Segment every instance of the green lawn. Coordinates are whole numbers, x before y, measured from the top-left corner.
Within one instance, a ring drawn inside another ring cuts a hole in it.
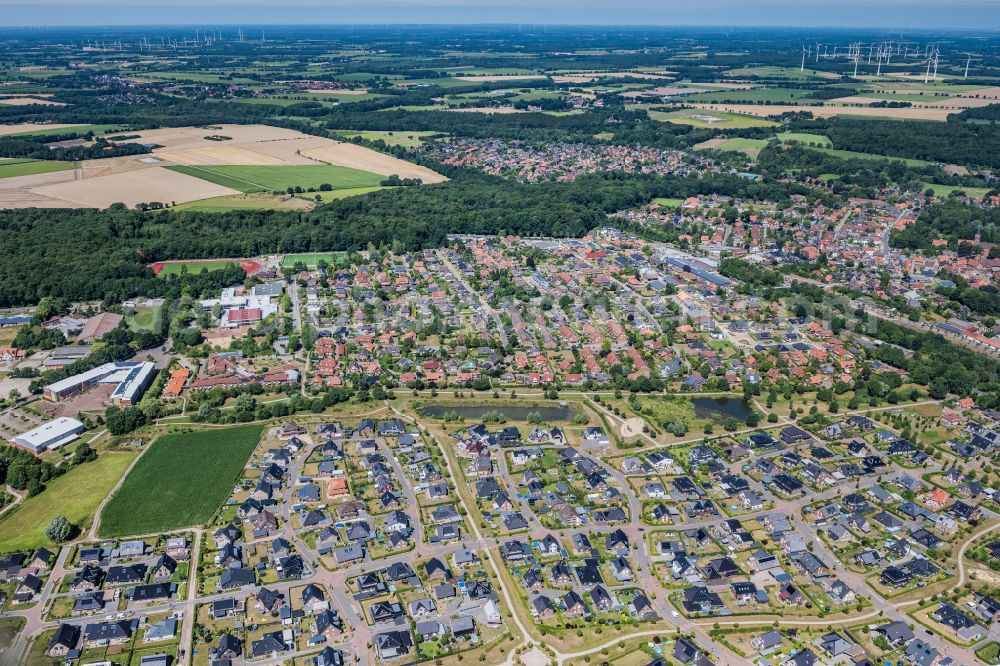
[[[923,160],[902,158],[876,154],[867,153],[823,147],[810,147],[811,150],[816,150],[827,154],[846,159],[886,160],[892,160],[903,161],[909,166],[927,166],[929,163]]]
[[[310,208],[309,204],[300,199],[287,197],[286,195],[276,196],[268,194],[239,194],[198,200],[179,204],[170,208],[171,211],[224,212],[236,210],[301,210]]]
[[[383,140],[389,146],[415,147],[420,145],[425,137],[434,135],[439,133],[431,131],[359,131],[337,130],[333,132],[334,138],[345,140],[349,140],[355,137],[360,137],[369,141]]]
[[[923,186],[925,190],[929,188],[934,191],[935,196],[941,197],[945,197],[949,195],[954,191],[959,191],[963,192],[968,196],[974,198],[982,196],[991,191],[991,188],[977,187],[971,187],[944,185],[924,182]]]
[[[801,132],[781,132],[776,135],[779,140],[783,142],[795,141],[804,144],[816,143],[821,146],[828,147],[832,147],[832,141],[824,135]]]
[[[156,307],[140,307],[135,309],[135,313],[127,318],[128,325],[134,330],[152,330],[157,323],[160,308]]]
[[[726,140],[714,148],[717,150],[733,152],[741,152],[756,160],[760,152],[767,144],[767,140],[763,139],[755,139],[735,137]]]
[[[352,168],[332,165],[290,165],[286,166],[180,166],[167,167],[173,170],[246,193],[266,191],[283,191],[290,187],[298,187],[319,189],[321,185],[327,184],[336,189],[378,186],[384,177],[380,175]]]
[[[133,459],[135,454],[119,452],[104,452],[96,460],[71,469],[65,474],[51,481],[40,495],[26,499],[24,503],[0,519],[0,552],[31,549],[48,544],[43,531],[53,517],[60,514],[82,529],[89,528],[95,510],[115,485]]]
[[[346,260],[347,254],[342,252],[321,252],[317,253],[302,253],[285,255],[282,262],[282,268],[290,268],[300,262],[306,265],[309,270],[314,270],[321,259],[328,264],[341,264]]]
[[[345,188],[322,192],[309,193],[300,195],[309,199],[313,199],[318,195],[324,203],[345,198],[362,195],[383,190],[395,188],[388,186],[373,186],[367,187]]]
[[[263,426],[242,426],[166,435],[153,442],[150,449],[133,469],[121,487],[106,506],[101,519],[100,532],[103,538],[170,530],[206,522],[225,501],[260,438]]]
[[[72,162],[52,160],[12,160],[8,161],[0,161],[0,179],[21,176],[33,175],[68,170],[76,167],[76,163]]]
[[[680,206],[684,203],[684,199],[674,198],[661,198],[663,197],[654,199],[655,203],[656,203],[663,207],[672,209]]]

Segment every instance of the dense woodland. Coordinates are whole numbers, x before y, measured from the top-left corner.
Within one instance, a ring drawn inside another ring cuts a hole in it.
[[[0,234],[9,241],[0,245],[0,307],[37,303],[44,295],[73,300],[106,299],[113,302],[136,295],[163,295],[173,289],[169,281],[154,277],[147,265],[160,260],[254,256],[271,253],[366,249],[369,245],[411,250],[444,245],[448,233],[578,236],[605,222],[605,214],[646,203],[656,197],[684,197],[694,193],[735,195],[752,200],[774,200],[789,206],[791,194],[818,194],[804,185],[752,182],[733,176],[714,176],[706,179],[633,176],[616,173],[583,177],[574,182],[535,185],[519,184],[467,171],[452,169],[450,183],[387,191],[336,201],[309,212],[241,211],[221,213],[134,211],[116,205],[107,210],[73,209],[0,211]],[[203,277],[188,275],[186,280],[221,280],[216,272]]]
[[[868,118],[861,119],[840,116],[828,119],[795,122],[790,126],[793,130],[822,134],[830,138],[835,148],[839,149],[971,166],[1000,167],[1000,126],[993,124],[963,122],[958,114],[950,117],[950,122],[883,120]]]

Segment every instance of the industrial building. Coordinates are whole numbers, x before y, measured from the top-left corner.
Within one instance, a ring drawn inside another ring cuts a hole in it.
[[[99,384],[115,384],[116,387],[112,395],[112,402],[119,407],[125,407],[137,404],[155,376],[156,368],[152,362],[120,362],[105,364],[46,386],[43,393],[46,399],[56,402],[77,394]]]
[[[57,449],[77,439],[84,430],[84,425],[75,419],[67,417],[60,417],[15,437],[12,442],[17,446],[37,455],[46,451]]]

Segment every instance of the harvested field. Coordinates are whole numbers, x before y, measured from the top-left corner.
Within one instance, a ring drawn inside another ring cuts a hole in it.
[[[72,183],[76,177],[77,171],[73,170],[64,170],[40,174],[20,176],[0,179],[0,209],[7,208],[66,208],[75,207],[75,203],[36,192],[36,188],[63,183]]]
[[[131,206],[141,202],[185,202],[214,197],[238,194],[236,190],[160,167],[155,167],[133,171],[43,186],[35,189],[34,193],[67,202],[73,206],[104,208],[115,202],[121,202]]]
[[[419,178],[426,184],[445,182],[446,178],[427,168],[404,161],[394,157],[352,144],[331,142],[329,146],[302,151],[304,156],[317,161],[340,166],[345,166],[386,176],[395,174],[403,178]]]
[[[155,152],[156,157],[178,164],[189,165],[284,165],[289,163],[285,160],[246,148],[223,143],[205,148],[197,148],[182,150],[159,150]]]
[[[695,108],[764,117],[785,113],[805,111],[811,112],[815,117],[825,118],[841,115],[943,121],[955,110],[930,108],[876,108],[864,106],[853,107],[841,106],[758,105],[754,104],[692,104]]]
[[[64,103],[36,97],[25,96],[23,97],[0,97],[0,105],[13,106],[43,105],[48,106],[65,106]]]
[[[86,126],[83,124],[38,124],[26,123],[24,124],[0,125],[0,136],[4,136],[42,130],[57,130],[61,129]]]
[[[319,167],[325,164],[355,169],[379,176],[398,175],[402,178],[419,178],[425,183],[444,182],[445,178],[431,170],[367,148],[326,138],[302,134],[298,131],[262,125],[223,125],[210,128],[194,127],[168,128],[136,132],[140,141],[160,145],[152,154],[85,161],[79,168],[41,179],[3,178],[0,182],[0,208],[45,207],[104,207],[118,201],[131,206],[143,202],[183,203],[238,194],[248,187],[234,187],[163,168],[172,166],[207,167]],[[89,127],[85,125],[50,125],[23,124],[0,126],[0,135],[44,130],[52,133],[60,128]],[[368,179],[350,179],[340,183],[341,187],[377,186],[380,178]],[[249,189],[265,189],[287,177],[256,183],[262,186]],[[298,175],[290,172],[291,185],[308,185]],[[205,138],[214,135],[229,137],[221,141]],[[258,202],[248,202],[248,208]]]

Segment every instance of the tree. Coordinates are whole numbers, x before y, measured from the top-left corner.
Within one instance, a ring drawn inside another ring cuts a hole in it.
[[[73,525],[63,515],[56,515],[50,522],[44,531],[45,536],[53,543],[60,544],[66,541],[71,535],[73,531]]]
[[[117,436],[126,434],[133,431],[145,424],[146,420],[145,416],[142,411],[135,407],[130,407],[123,409],[109,406],[105,413],[105,422],[108,429],[111,434]]]

